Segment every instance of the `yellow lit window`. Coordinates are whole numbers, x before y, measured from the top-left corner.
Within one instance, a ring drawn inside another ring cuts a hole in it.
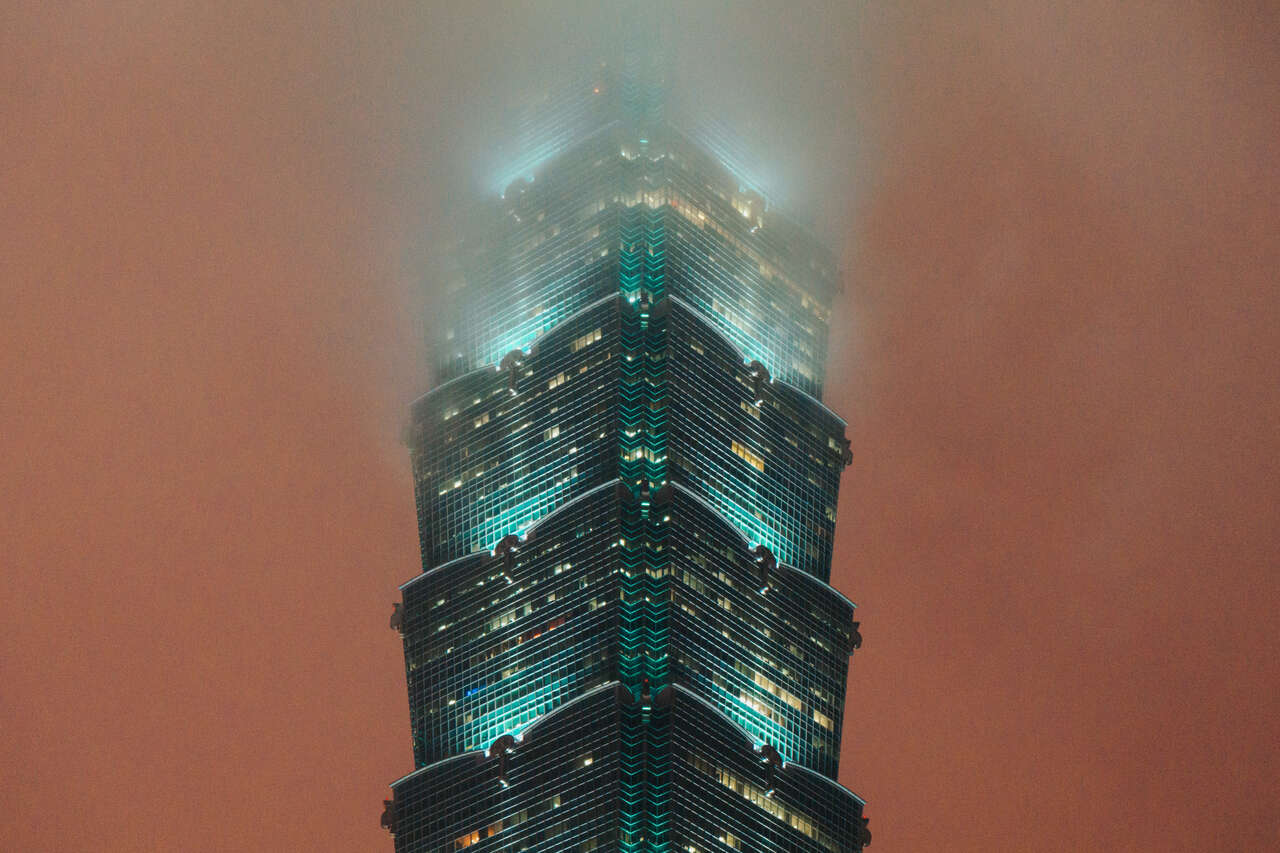
[[[577,352],[589,345],[602,339],[602,329],[598,328],[577,338],[571,343],[570,348],[572,352]]]
[[[732,443],[733,452],[759,471],[764,472],[764,459],[752,451],[744,445],[735,440]]]

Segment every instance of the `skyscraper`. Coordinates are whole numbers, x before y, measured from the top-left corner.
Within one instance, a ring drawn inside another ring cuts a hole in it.
[[[829,312],[839,282],[829,253],[728,167],[695,122],[681,126],[633,73],[594,68],[567,96],[536,105],[522,135],[526,152],[504,194],[483,207],[456,256],[447,302],[433,320],[438,386],[413,405],[409,430],[424,572],[404,585],[392,622],[403,634],[415,767],[393,787],[383,818],[399,853],[458,850],[603,851],[851,851],[870,843],[861,799],[836,782],[849,655],[861,643],[852,603],[828,584],[839,476],[851,459],[844,422],[821,403]]]

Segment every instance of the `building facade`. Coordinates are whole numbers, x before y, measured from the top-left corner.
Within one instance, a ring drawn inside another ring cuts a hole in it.
[[[404,585],[392,622],[403,636],[415,770],[394,783],[383,817],[399,853],[439,853],[473,847],[478,851],[857,851],[870,842],[861,799],[836,782],[849,657],[861,641],[852,603],[828,584],[839,478],[851,455],[843,421],[821,403],[829,315],[838,280],[830,254],[652,106],[655,99],[600,71],[564,106],[544,106],[558,130],[537,161],[481,212],[461,248],[433,329],[438,386],[414,404],[406,437],[412,459],[424,572]]]

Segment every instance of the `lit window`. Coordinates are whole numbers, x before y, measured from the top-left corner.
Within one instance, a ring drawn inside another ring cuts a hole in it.
[[[577,352],[593,343],[602,340],[602,329],[598,328],[577,338],[571,343],[570,348],[572,352]]]
[[[752,451],[744,445],[735,440],[732,443],[733,452],[759,471],[764,472],[764,459]]]

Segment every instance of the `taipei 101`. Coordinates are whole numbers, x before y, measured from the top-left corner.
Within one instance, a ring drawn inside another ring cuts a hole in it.
[[[386,0],[58,3],[13,0],[0,27],[0,317],[0,575],[0,851],[362,851],[407,853],[857,853],[1280,850],[1280,190],[1280,14],[1266,3],[1003,0]]]
[[[821,402],[832,305],[840,284],[834,258],[808,230],[777,209],[720,150],[725,131],[696,112],[682,119],[668,104],[664,64],[637,33],[611,61],[601,60],[518,114],[520,166],[500,194],[483,205],[450,268],[446,302],[433,317],[435,387],[413,403],[406,438],[412,461],[423,571],[404,584],[391,621],[403,636],[415,770],[394,783],[382,819],[399,851],[494,850],[860,850],[871,841],[862,798],[837,781],[849,659],[862,642],[852,602],[829,583],[840,475],[855,459],[844,420]]]

